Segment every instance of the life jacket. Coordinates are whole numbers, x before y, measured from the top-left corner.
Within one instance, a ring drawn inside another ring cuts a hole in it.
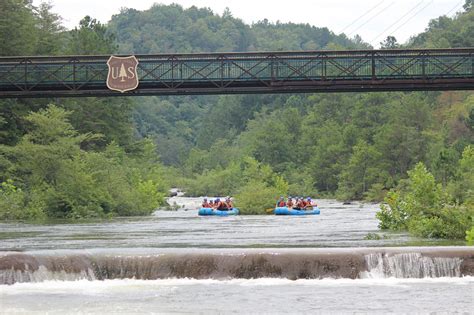
[[[225,210],[227,209],[227,205],[224,202],[220,201],[216,204],[216,209],[221,210]]]
[[[304,208],[305,207],[305,203],[304,200],[299,200],[297,204],[297,207],[300,208]]]
[[[278,202],[278,207],[284,207],[286,205],[285,201],[282,200]]]
[[[293,206],[294,204],[292,200],[288,200],[288,202],[286,204],[288,208],[294,207]]]
[[[202,208],[212,208],[211,204],[208,202],[203,202],[202,204]]]

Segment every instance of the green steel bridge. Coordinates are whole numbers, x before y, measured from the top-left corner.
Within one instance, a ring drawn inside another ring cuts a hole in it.
[[[238,53],[180,54],[135,55],[139,62],[137,69],[139,84],[135,90],[123,93],[110,90],[106,84],[108,72],[107,60],[109,56],[18,57],[0,57],[0,98],[89,96],[219,94],[236,93],[284,93],[307,92],[346,92],[440,90],[474,90],[474,48],[457,49],[388,50],[274,52]]]

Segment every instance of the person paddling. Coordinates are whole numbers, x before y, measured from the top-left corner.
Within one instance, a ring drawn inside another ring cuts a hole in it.
[[[221,203],[219,198],[215,198],[214,201],[213,209],[214,207],[214,209],[218,209]]]
[[[296,210],[299,210],[298,206],[299,202],[299,197],[295,197],[294,204],[292,208]]]
[[[291,196],[289,196],[286,205],[288,209],[292,209],[294,205],[294,203]]]
[[[206,196],[203,200],[202,204],[202,208],[212,208],[211,204],[209,203],[207,198]]]
[[[285,207],[286,205],[285,201],[283,196],[282,195],[278,201],[277,200],[276,207]]]
[[[302,210],[304,210],[306,206],[306,203],[304,197],[301,197],[299,202],[298,207]]]
[[[311,197],[307,197],[306,202],[305,200],[305,205],[304,209],[307,210],[311,210],[313,209],[313,205],[312,202]]]
[[[227,211],[228,210],[226,204],[222,201],[220,201],[220,198],[216,198],[214,206],[214,210],[215,209],[223,211]]]
[[[228,196],[227,195],[225,202],[227,209],[227,210],[231,210],[233,209],[233,205],[232,198],[231,198]]]
[[[293,208],[293,209],[297,210],[301,210],[304,209],[305,205],[304,201],[302,197],[296,197],[295,204]]]

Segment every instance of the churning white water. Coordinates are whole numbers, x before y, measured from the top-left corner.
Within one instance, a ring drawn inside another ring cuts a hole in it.
[[[386,233],[378,230],[375,215],[379,205],[361,204],[344,205],[332,200],[320,200],[321,215],[304,217],[248,216],[202,218],[196,215],[200,199],[177,197],[170,200],[182,206],[178,211],[158,211],[151,217],[121,218],[103,222],[37,225],[21,223],[0,223],[0,314],[91,314],[196,313],[205,314],[228,313],[263,313],[280,314],[295,313],[374,314],[401,313],[474,314],[473,250],[465,247],[384,247],[443,243],[410,238],[406,233]]]
[[[463,260],[457,257],[450,258],[440,257],[434,257],[434,258],[423,256],[419,253],[406,253],[391,255],[384,255],[380,253],[370,254],[365,257],[369,271],[362,272],[361,277],[372,278],[385,278],[389,277],[402,278],[449,277],[461,277],[460,267]]]
[[[174,313],[183,314],[196,313],[205,314],[228,313],[269,313],[273,314],[302,313],[314,314],[321,313],[373,314],[400,313],[472,314],[474,307],[474,277],[463,278],[389,279],[336,279],[310,280],[262,279],[198,280],[188,279],[136,280],[131,279],[98,281],[50,281],[39,283],[20,283],[9,286],[0,286],[0,302],[1,312],[8,314],[31,313],[66,314],[95,314],[114,313],[131,314],[154,313]]]

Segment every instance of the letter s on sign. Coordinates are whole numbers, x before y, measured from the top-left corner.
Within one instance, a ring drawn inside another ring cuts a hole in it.
[[[131,79],[135,78],[134,67],[128,67],[128,69],[127,69],[130,75],[131,76],[126,77],[130,79]]]

